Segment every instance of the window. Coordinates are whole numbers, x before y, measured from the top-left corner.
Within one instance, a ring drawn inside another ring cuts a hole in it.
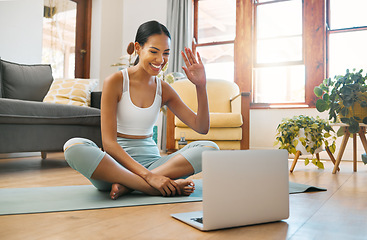
[[[303,7],[302,0],[277,0],[271,1],[259,0],[254,2],[254,49],[252,90],[253,94],[253,103],[279,104],[300,103],[305,103],[305,70],[303,42]]]
[[[234,43],[236,27],[236,0],[194,0],[194,17],[194,41],[193,48],[200,53],[205,66],[206,74],[208,79],[224,79],[230,81],[234,81]]]
[[[366,66],[367,46],[366,44],[367,40],[367,19],[365,16],[365,11],[367,8],[367,1],[363,0],[351,0],[347,1],[339,0],[328,0],[328,19],[327,17],[328,25],[328,76],[333,77],[336,75],[344,75],[346,70],[356,68],[357,70],[366,69],[367,65]]]
[[[53,76],[55,78],[89,78],[90,72],[90,61],[91,17],[91,10],[92,0],[44,0],[43,37],[42,62],[45,63],[51,64]]]
[[[74,78],[75,62],[76,22],[77,5],[75,2],[68,0],[58,1],[44,0],[43,36],[43,43],[42,62],[51,64],[54,78]]]

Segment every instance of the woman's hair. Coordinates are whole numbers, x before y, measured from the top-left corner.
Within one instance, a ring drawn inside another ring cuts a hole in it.
[[[149,37],[156,34],[165,34],[168,38],[172,39],[171,38],[170,34],[167,28],[162,24],[158,22],[153,20],[154,21],[149,21],[144,23],[139,26],[135,39],[135,42],[137,42],[142,46],[147,42]],[[134,63],[134,65],[138,64],[139,60],[139,55]]]

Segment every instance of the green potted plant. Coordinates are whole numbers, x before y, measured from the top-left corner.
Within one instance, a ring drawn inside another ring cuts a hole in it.
[[[298,116],[295,116],[291,118],[286,118],[278,125],[275,144],[279,146],[280,149],[285,149],[292,154],[296,154],[298,150],[304,155],[312,155],[311,160],[307,157],[305,160],[305,165],[308,165],[310,161],[318,167],[324,169],[323,163],[314,156],[321,151],[323,145],[329,148],[330,152],[334,153],[336,147],[335,142],[336,138],[335,133],[328,121],[317,116],[316,118],[302,115]]]
[[[348,129],[350,133],[357,133],[359,130],[359,123],[363,123],[367,124],[367,74],[363,77],[363,69],[357,72],[354,68],[351,73],[348,68],[345,75],[339,75],[334,77],[334,79],[328,78],[323,80],[323,82],[318,86],[314,88],[314,92],[317,97],[322,97],[316,101],[316,107],[319,112],[323,112],[329,109],[329,120],[333,120],[335,122],[340,121],[349,125]]]

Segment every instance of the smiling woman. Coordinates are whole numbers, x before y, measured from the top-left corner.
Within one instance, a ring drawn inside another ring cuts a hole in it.
[[[69,165],[84,175],[100,190],[110,191],[110,195],[113,200],[133,190],[138,190],[148,194],[168,196],[183,195],[190,195],[195,189],[194,184],[191,180],[181,179],[201,171],[201,157],[203,151],[219,149],[217,145],[210,141],[202,141],[192,142],[173,154],[161,157],[159,150],[152,137],[154,124],[157,120],[160,108],[165,105],[188,126],[198,133],[205,134],[209,131],[209,116],[205,70],[199,53],[196,57],[188,47],[181,52],[186,66],[182,67],[191,83],[195,85],[197,96],[197,113],[193,112],[180,98],[174,89],[167,83],[156,77],[168,62],[170,50],[170,34],[165,26],[155,21],[149,21],[141,25],[138,29],[135,41],[135,50],[138,56],[134,66],[122,70],[113,74],[104,80],[101,103],[101,125],[103,148],[106,152],[102,152],[93,142],[87,139],[75,138],[69,140],[64,147],[66,159]]]

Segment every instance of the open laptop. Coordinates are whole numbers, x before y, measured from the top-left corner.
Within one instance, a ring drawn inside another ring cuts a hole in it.
[[[262,223],[278,221],[289,217],[289,189],[288,166],[288,152],[285,150],[222,150],[220,151],[207,151],[203,152],[202,166],[203,168],[203,211],[172,214],[171,216],[203,231],[257,224]]]

